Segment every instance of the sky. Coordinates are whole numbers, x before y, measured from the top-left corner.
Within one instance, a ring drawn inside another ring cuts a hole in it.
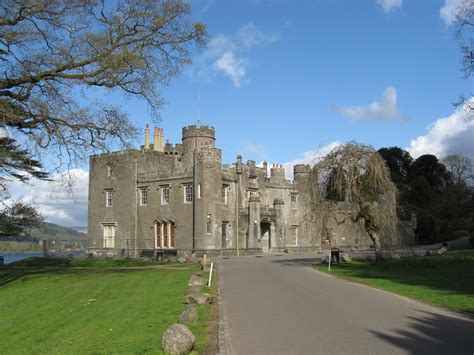
[[[240,153],[244,160],[284,164],[289,179],[294,163],[310,163],[339,144],[354,140],[377,148],[395,146],[407,149],[415,158],[423,154],[434,154],[441,158],[448,154],[464,154],[474,159],[474,121],[466,122],[464,109],[452,106],[459,94],[474,93],[472,81],[462,79],[459,47],[453,37],[454,12],[460,0],[191,0],[191,20],[205,23],[209,34],[207,48],[193,52],[193,64],[187,67],[165,87],[159,89],[168,103],[161,110],[161,126],[171,143],[180,143],[182,126],[199,123],[214,126],[216,130],[216,146],[222,149],[223,163],[232,163]],[[87,164],[68,173],[76,182],[74,201],[58,187],[58,183],[34,182],[29,186],[15,185],[17,198],[34,202],[49,221],[67,226],[87,224]],[[112,95],[110,100],[120,102],[139,128],[152,123],[144,102],[128,100]]]

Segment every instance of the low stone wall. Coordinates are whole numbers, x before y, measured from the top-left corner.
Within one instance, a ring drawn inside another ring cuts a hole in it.
[[[322,249],[318,246],[297,247],[293,247],[289,246],[291,247],[279,248],[272,248],[271,252],[276,253],[287,253],[292,254],[297,253],[316,252],[321,250]]]

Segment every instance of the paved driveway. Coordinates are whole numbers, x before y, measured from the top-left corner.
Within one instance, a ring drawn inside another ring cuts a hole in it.
[[[297,255],[229,258],[220,261],[220,282],[225,340],[225,353],[230,354],[389,354],[394,353],[417,354],[474,354],[474,322],[472,318],[413,301],[382,291],[344,281],[315,271],[308,266],[316,261],[313,255]]]

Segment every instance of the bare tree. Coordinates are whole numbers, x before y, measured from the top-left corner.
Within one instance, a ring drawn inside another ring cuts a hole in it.
[[[318,186],[320,193],[325,200],[345,201],[358,206],[358,212],[353,218],[353,222],[364,221],[365,230],[374,243],[377,261],[382,258],[382,245],[379,234],[384,217],[380,207],[384,195],[395,193],[396,189],[390,178],[390,173],[383,158],[370,146],[352,142],[336,148],[321,161],[313,167],[313,186]]]
[[[469,157],[458,154],[454,154],[452,155],[448,155],[442,160],[447,169],[452,175],[456,184],[468,184],[470,180],[474,177],[473,174],[473,165],[472,161]]]
[[[474,70],[474,3],[472,0],[461,0],[456,10],[454,26],[454,36],[458,43],[461,53],[461,68],[462,76],[464,79],[471,80]],[[462,105],[466,111],[468,120],[474,120],[474,100],[472,99],[473,93],[471,92],[467,97],[464,95],[460,95],[455,105],[459,106]]]
[[[168,84],[170,78],[178,74],[182,66],[191,62],[190,47],[203,45],[206,34],[204,24],[188,22],[189,6],[180,0],[121,0],[117,1],[91,0],[3,0],[0,6],[0,134],[22,144],[32,157],[41,157],[52,152],[56,161],[69,166],[83,160],[93,151],[106,149],[115,144],[125,145],[135,137],[137,130],[123,111],[105,100],[91,99],[91,94],[116,91],[145,100],[153,117],[158,120],[158,110],[163,101],[158,87]],[[19,167],[12,173],[2,170],[12,177],[28,171]]]

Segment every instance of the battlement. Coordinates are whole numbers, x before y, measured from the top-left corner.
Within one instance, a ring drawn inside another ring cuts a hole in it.
[[[298,164],[294,165],[294,174],[306,174],[310,173],[311,169],[310,165],[302,164]]]
[[[208,125],[198,126],[194,125],[190,125],[182,128],[182,138],[183,140],[187,138],[198,137],[202,137],[215,139],[215,131],[214,127],[206,126]]]

